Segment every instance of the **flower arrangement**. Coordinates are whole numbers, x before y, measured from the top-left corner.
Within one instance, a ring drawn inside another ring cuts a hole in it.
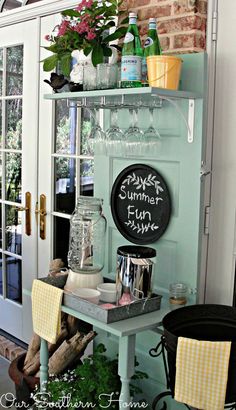
[[[60,62],[60,67],[61,71],[65,76],[69,75],[71,68],[71,52],[74,50],[83,50],[85,57],[91,53],[91,61],[94,66],[103,62],[103,57],[110,57],[112,53],[110,42],[122,38],[125,34],[126,30],[125,25],[115,29],[113,33],[109,35],[109,30],[116,27],[115,19],[124,12],[118,10],[124,0],[82,0],[75,9],[69,9],[62,12],[62,20],[60,25],[56,26],[51,34],[44,37],[48,41],[52,44],[44,48],[54,53],[43,60],[43,67],[44,71],[52,71]],[[126,19],[120,24],[126,24]],[[115,47],[119,49],[118,45],[111,45]]]
[[[98,410],[102,408],[119,409],[119,392],[121,387],[120,380],[118,373],[118,360],[109,358],[104,355],[106,349],[103,344],[99,344],[94,350],[94,354],[84,359],[83,364],[78,365],[74,370],[68,371],[62,375],[54,376],[50,379],[47,385],[47,392],[41,394],[36,390],[33,395],[36,406],[43,405],[45,409],[46,402],[51,409],[54,403],[55,408],[68,408],[72,409],[85,408],[91,408]],[[136,370],[132,380],[144,379],[148,377],[146,373]],[[131,386],[131,395],[142,393],[141,389],[132,383]],[[139,365],[136,361],[135,366]]]

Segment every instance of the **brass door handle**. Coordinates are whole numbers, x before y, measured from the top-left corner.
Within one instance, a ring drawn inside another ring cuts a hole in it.
[[[30,209],[27,207],[14,207],[14,209],[18,212],[23,211],[27,211]]]
[[[40,206],[38,210],[38,203],[36,203],[36,206],[35,213],[37,217],[39,214],[40,219],[39,223],[40,231],[40,238],[44,240],[45,238],[46,240],[46,217],[47,213],[46,208],[46,196],[43,194],[41,194],[40,197]]]
[[[18,212],[24,211],[26,212],[25,219],[25,231],[26,235],[30,236],[31,234],[31,194],[30,192],[26,192],[25,195],[25,207],[14,207],[14,209]]]
[[[37,215],[44,216],[48,215],[47,214],[46,210],[38,210],[36,207],[35,214]]]

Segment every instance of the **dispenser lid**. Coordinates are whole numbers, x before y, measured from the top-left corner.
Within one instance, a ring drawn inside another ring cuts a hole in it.
[[[117,254],[122,256],[134,258],[150,259],[151,258],[156,257],[156,250],[150,247],[126,245],[127,246],[124,246],[118,247],[117,252]]]

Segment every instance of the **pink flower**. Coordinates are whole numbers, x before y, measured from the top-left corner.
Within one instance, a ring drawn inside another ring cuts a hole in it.
[[[95,17],[96,20],[100,20],[105,18],[104,17],[103,15],[99,15]]]
[[[87,33],[89,30],[89,26],[87,22],[86,21],[82,21],[75,26],[74,27],[73,29],[80,34]]]
[[[59,37],[64,35],[69,25],[69,21],[65,20],[63,20],[59,27],[58,34]]]
[[[91,8],[93,4],[93,0],[87,0],[86,5],[86,6],[89,10]]]
[[[89,9],[91,8],[93,4],[93,0],[82,0],[81,2],[76,8],[77,11],[82,11],[83,8],[87,8]]]
[[[51,37],[50,39],[50,34],[49,36],[48,34],[44,36],[44,38],[46,41],[50,41]]]
[[[88,40],[92,40],[97,37],[96,36],[96,35],[93,30],[89,30],[87,35],[86,38]]]

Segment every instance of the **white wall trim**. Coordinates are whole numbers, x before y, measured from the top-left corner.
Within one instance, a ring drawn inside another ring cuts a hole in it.
[[[72,0],[44,0],[30,5],[26,5],[15,9],[0,13],[0,28],[3,27],[25,21],[44,16],[51,15],[71,7],[78,5],[78,1]]]

